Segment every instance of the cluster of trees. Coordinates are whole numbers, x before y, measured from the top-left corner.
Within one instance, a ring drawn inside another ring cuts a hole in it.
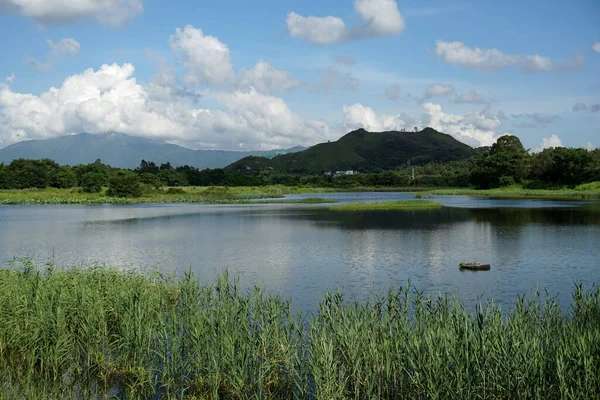
[[[139,167],[134,170],[112,168],[98,160],[86,165],[62,166],[49,159],[37,160],[16,159],[7,165],[0,164],[0,189],[55,188],[70,188],[77,187],[86,192],[99,192],[107,186],[107,195],[122,197],[138,197],[146,190],[158,189],[163,186],[252,186],[273,185],[329,187],[377,186],[464,187],[493,188],[520,183],[532,188],[543,188],[563,186],[572,186],[587,182],[600,181],[600,149],[591,151],[581,148],[550,148],[531,155],[516,136],[501,136],[492,147],[476,149],[476,154],[467,161],[434,162],[421,166],[405,166],[393,171],[333,177],[324,175],[306,175],[282,173],[269,169],[248,173],[227,171],[223,169],[201,170],[188,166],[173,167],[170,163],[157,165],[153,162],[142,160]]]
[[[500,187],[520,183],[531,188],[547,188],[567,186],[573,186],[588,182],[600,181],[600,148],[591,151],[581,148],[569,148],[561,147],[549,148],[537,153],[531,154],[525,149],[519,139],[515,136],[508,135],[500,137],[492,147],[484,150],[480,155],[473,160],[469,172],[470,182],[475,186],[483,189]]]

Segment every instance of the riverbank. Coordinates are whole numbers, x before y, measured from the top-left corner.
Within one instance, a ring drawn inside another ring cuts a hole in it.
[[[518,298],[511,312],[502,311],[490,302],[473,314],[467,313],[459,301],[448,298],[427,299],[411,288],[393,289],[366,302],[353,302],[338,293],[324,295],[317,315],[301,317],[292,313],[289,301],[276,294],[267,294],[258,288],[245,293],[225,275],[212,284],[201,284],[190,274],[180,281],[156,271],[148,274],[111,268],[89,267],[62,269],[49,265],[40,270],[29,261],[0,271],[0,398],[83,398],[121,395],[127,398],[252,398],[451,398],[599,398],[600,392],[600,288],[588,292],[577,286],[572,310],[566,313],[552,300]]]
[[[41,189],[7,190],[0,190],[0,205],[73,205],[116,204],[171,203],[227,204],[259,204],[261,199],[273,199],[282,198],[288,194],[312,194],[357,191],[408,191],[408,188],[396,188],[364,187],[348,189],[295,187],[275,185],[273,186],[239,187],[171,187],[152,190],[145,192],[142,196],[133,198],[122,198],[106,196],[106,188],[97,193],[86,193],[77,188],[71,189],[57,189],[53,188]],[[292,201],[285,200],[286,203],[306,203],[306,200]],[[317,201],[320,203],[332,201]],[[318,203],[314,200],[307,202]]]
[[[513,187],[485,190],[480,190],[464,188],[445,189],[404,187],[360,187],[336,188],[291,187],[282,185],[247,187],[181,187],[156,189],[148,191],[140,197],[132,198],[122,198],[106,196],[106,190],[96,193],[86,193],[77,188],[69,189],[60,189],[50,188],[44,189],[0,190],[0,205],[15,205],[104,204],[178,203],[223,204],[244,204],[251,203],[255,204],[262,199],[277,199],[289,194],[311,194],[345,192],[410,192],[435,195],[454,195],[477,196],[502,199],[527,199],[582,200],[600,200],[600,188],[598,183],[579,186],[574,189],[541,190],[525,189],[521,187]]]
[[[425,190],[423,194],[440,195],[452,195],[475,196],[485,197],[499,199],[525,199],[529,198],[534,199],[569,200],[600,200],[600,183],[581,185],[573,189],[556,189],[552,190],[534,189],[526,189],[520,186],[513,186],[504,188],[490,189],[485,190],[481,189],[458,188],[450,189],[435,189]]]

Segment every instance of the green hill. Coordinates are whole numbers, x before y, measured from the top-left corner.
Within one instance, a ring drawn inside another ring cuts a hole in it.
[[[409,162],[413,165],[420,165],[432,162],[462,160],[470,157],[474,151],[470,146],[458,141],[451,136],[437,131],[431,128],[426,128],[419,132],[402,132],[394,131],[374,133],[361,129],[349,133],[335,142],[322,143],[300,152],[278,156],[271,160],[259,157],[246,157],[228,166],[229,171],[252,172],[269,169],[288,173],[319,174],[329,171],[340,171],[353,170],[361,172],[375,172],[383,170],[392,169],[405,165]]]

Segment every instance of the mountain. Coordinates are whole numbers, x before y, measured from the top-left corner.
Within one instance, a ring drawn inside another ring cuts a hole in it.
[[[253,172],[268,169],[290,173],[318,174],[328,171],[336,171],[355,170],[361,172],[370,172],[396,168],[405,164],[410,160],[411,164],[418,165],[434,161],[449,161],[467,159],[473,154],[474,149],[448,135],[431,128],[426,128],[419,132],[401,132],[395,131],[372,133],[362,129],[350,132],[335,142],[322,143],[300,152],[277,156],[271,160],[257,157],[246,157],[228,166],[226,170]]]
[[[132,169],[138,167],[142,159],[153,162],[158,165],[169,162],[174,166],[188,165],[203,169],[208,168],[222,168],[240,159],[251,155],[267,157],[271,157],[278,154],[304,150],[301,146],[285,150],[253,151],[193,150],[161,141],[151,140],[119,133],[93,134],[81,133],[76,135],[59,137],[50,139],[25,141],[0,149],[0,162],[8,163],[17,158],[34,159],[48,158],[64,165],[89,164],[99,158],[104,163],[115,167]]]

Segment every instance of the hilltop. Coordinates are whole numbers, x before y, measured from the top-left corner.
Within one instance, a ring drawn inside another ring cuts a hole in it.
[[[226,168],[228,171],[257,172],[266,169],[289,173],[312,174],[319,174],[329,171],[354,170],[362,172],[375,172],[383,170],[392,169],[405,165],[409,162],[413,165],[420,165],[432,162],[443,162],[467,159],[474,153],[474,149],[467,145],[458,141],[450,135],[439,132],[432,128],[426,128],[419,132],[401,132],[397,131],[377,132],[369,132],[363,129],[352,131],[334,142],[322,143],[300,152],[277,156],[270,160],[265,158],[249,156],[233,163]]]
[[[153,162],[158,165],[169,162],[175,167],[185,165],[201,168],[222,168],[242,158],[252,155],[267,157],[280,153],[287,153],[305,149],[300,147],[284,150],[260,151],[194,150],[161,141],[142,138],[119,133],[92,134],[86,133],[81,133],[76,135],[64,136],[50,139],[23,141],[0,149],[0,162],[8,163],[17,158],[34,159],[40,159],[49,158],[63,165],[72,165],[93,163],[97,159],[101,159],[103,163],[119,168],[127,168],[132,169],[138,167],[142,159]]]

